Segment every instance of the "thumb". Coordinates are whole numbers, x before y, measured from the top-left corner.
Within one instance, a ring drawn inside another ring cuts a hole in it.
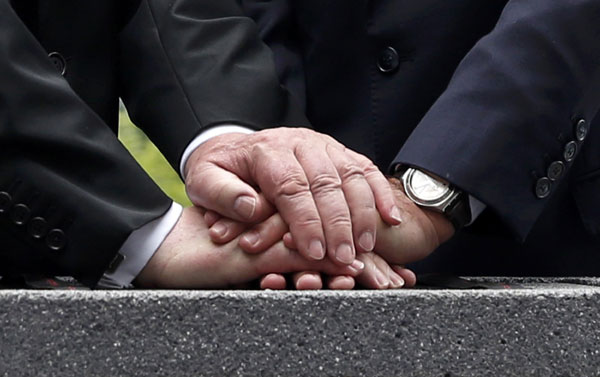
[[[223,216],[242,222],[259,222],[269,217],[273,212],[273,208],[270,203],[251,186],[233,173],[213,163],[208,162],[199,164],[189,172],[186,178],[186,192],[193,204],[216,212]]]

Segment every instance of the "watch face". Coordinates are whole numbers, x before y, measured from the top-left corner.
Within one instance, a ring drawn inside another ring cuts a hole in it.
[[[448,185],[438,181],[418,170],[414,170],[410,175],[407,183],[409,184],[411,193],[420,201],[427,203],[428,202],[436,202],[440,200],[449,193],[450,190]]]

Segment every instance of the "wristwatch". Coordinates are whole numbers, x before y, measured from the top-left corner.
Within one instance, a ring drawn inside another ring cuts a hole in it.
[[[460,190],[454,187],[447,182],[415,168],[408,168],[396,172],[395,176],[401,180],[406,194],[408,198],[421,207],[426,208],[444,214],[454,226],[455,230],[459,230],[469,222],[471,217],[470,209],[467,196]]]

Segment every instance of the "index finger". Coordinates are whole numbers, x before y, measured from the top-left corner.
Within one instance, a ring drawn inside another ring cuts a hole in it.
[[[354,151],[347,149],[346,152],[350,154],[361,165],[366,179],[373,193],[378,212],[385,223],[389,225],[399,225],[402,221],[400,208],[396,205],[395,197],[392,189],[389,184],[387,179],[374,163],[366,157]]]

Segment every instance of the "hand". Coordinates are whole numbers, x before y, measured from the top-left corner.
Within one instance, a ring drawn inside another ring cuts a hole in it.
[[[292,286],[298,290],[313,290],[323,288],[325,282],[328,288],[334,290],[348,290],[354,288],[356,283],[365,288],[374,289],[397,289],[405,287],[413,287],[416,283],[416,275],[412,271],[401,266],[391,266],[380,257],[372,252],[358,255],[357,259],[363,261],[365,265],[363,272],[356,277],[346,276],[323,276],[319,273],[314,271],[306,271],[292,274],[291,279]],[[284,289],[289,285],[285,276],[281,274],[272,273],[265,276],[261,279],[260,285],[262,289]]]
[[[311,261],[307,260],[294,251],[285,248],[281,241],[263,253],[255,255],[248,254],[239,249],[236,240],[224,245],[215,245],[210,241],[202,210],[194,207],[184,209],[180,219],[151,259],[138,276],[135,283],[138,287],[153,288],[222,288],[248,282],[270,273],[288,273],[308,270],[321,272],[330,275],[357,276],[361,269],[361,262],[354,262],[352,266],[338,266],[328,260],[320,261]]]
[[[395,178],[390,178],[389,183],[393,190],[398,204],[403,214],[404,219],[403,223],[397,226],[388,226],[381,221],[378,225],[378,235],[375,248],[375,253],[383,258],[388,263],[392,265],[402,265],[418,261],[427,257],[441,245],[452,237],[455,231],[451,222],[441,213],[419,207],[405,195],[401,182]],[[294,250],[295,244],[293,237],[289,232],[284,234],[284,224],[273,217],[269,219],[270,223],[264,223],[257,227],[264,233],[260,238],[271,244],[274,238],[283,234],[284,245]],[[244,236],[239,243],[244,243]]]
[[[354,278],[347,276],[334,276],[322,277],[320,273],[313,271],[306,271],[292,274],[291,279],[292,285],[288,284],[287,278],[280,274],[271,273],[261,279],[261,289],[285,289],[288,285],[300,290],[311,289],[321,289],[324,285],[324,279],[328,288],[333,289],[353,289],[356,283],[365,288],[380,289],[411,287],[416,284],[416,276],[412,271],[397,265],[392,266],[374,252],[358,254],[357,259],[364,263],[364,269],[358,277]],[[283,221],[280,215],[276,214],[262,223],[252,227],[259,241],[255,244],[259,248],[254,252],[260,252],[280,241],[285,234],[290,246],[295,247],[287,226]],[[223,218],[211,211],[206,211],[205,216],[206,225],[210,228],[209,232],[213,232],[216,225],[221,224],[225,226],[225,235],[231,240],[238,236],[247,228],[246,224]],[[246,241],[242,238],[239,242],[242,246]]]
[[[383,175],[367,158],[347,149],[330,137],[306,129],[294,128],[280,128],[261,131],[250,135],[231,133],[218,136],[204,143],[193,152],[186,165],[186,187],[188,195],[194,204],[214,211],[226,217],[246,223],[257,223],[267,218],[275,211],[269,203],[273,203],[292,233],[301,254],[312,260],[321,260],[326,252],[338,264],[350,264],[354,260],[356,251],[363,252],[371,251],[375,245],[376,225],[380,214],[387,224],[400,224],[400,212],[394,201],[392,192]]]
[[[442,243],[451,238],[454,233],[453,225],[443,214],[430,210],[425,210],[419,207],[406,197],[400,181],[391,177],[386,185],[393,189],[397,204],[401,209],[404,219],[403,223],[397,226],[389,226],[380,220],[377,226],[377,236],[375,248],[375,252],[391,265],[401,265],[420,260],[426,257]],[[265,221],[252,227],[244,233],[240,240],[240,247],[249,252],[256,253],[261,251],[283,238],[285,245],[290,248],[296,248],[295,239],[288,231],[287,226],[280,216],[274,215]],[[245,225],[225,218],[220,218],[217,214],[207,212],[206,217],[212,233],[215,226],[223,226],[225,230],[223,234],[236,236],[247,229]]]

